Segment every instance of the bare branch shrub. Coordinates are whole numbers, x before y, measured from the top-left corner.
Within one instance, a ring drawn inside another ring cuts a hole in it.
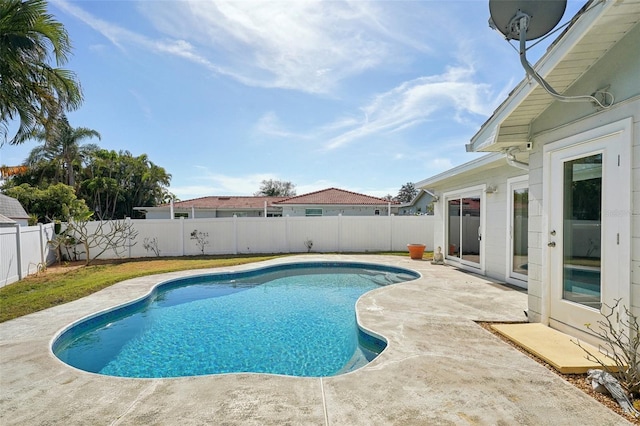
[[[195,240],[196,240],[196,244],[197,246],[200,250],[204,256],[205,246],[209,244],[208,238],[209,234],[208,232],[203,232],[195,230],[193,231],[192,231],[190,235],[190,239]]]
[[[621,299],[617,299],[612,307],[604,303],[601,311],[602,319],[597,322],[597,329],[593,328],[591,324],[585,324],[586,328],[602,340],[607,355],[615,361],[615,367],[608,366],[578,342],[573,342],[586,352],[586,358],[601,365],[604,370],[614,376],[631,399],[640,399],[640,330],[638,318],[626,306],[622,306],[623,312],[618,309]]]
[[[311,250],[313,246],[313,241],[310,239],[306,239],[304,242],[304,244],[307,249],[308,254]]]
[[[136,245],[133,241],[139,233],[133,227],[132,223],[125,219],[121,220],[101,221],[89,221],[87,216],[73,220],[68,223],[67,234],[75,238],[78,243],[83,245],[87,257],[86,262],[87,265],[104,253],[109,250],[113,250],[114,253],[119,256],[129,247]],[[95,230],[90,230],[89,224],[96,225]],[[91,254],[91,249],[96,249],[97,253]]]
[[[145,250],[153,252],[156,256],[156,257],[160,257],[161,250],[159,249],[159,245],[156,237],[151,238],[147,237],[143,239],[143,247]]]

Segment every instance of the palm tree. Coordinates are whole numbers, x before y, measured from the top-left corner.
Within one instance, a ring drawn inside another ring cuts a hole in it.
[[[48,13],[46,0],[1,0],[0,5],[0,147],[7,139],[10,121],[19,120],[19,128],[9,143],[18,144],[28,139],[37,128],[50,125],[49,119],[58,116],[65,111],[78,108],[83,100],[81,90],[73,72],[51,66],[48,62],[52,57],[57,67],[65,63],[71,47],[68,35],[62,24],[58,22]]]
[[[64,116],[56,121],[56,128],[49,131],[39,131],[32,136],[37,139],[46,142],[41,146],[33,149],[26,161],[28,165],[35,165],[43,162],[53,164],[56,171],[56,175],[54,179],[59,182],[61,181],[70,186],[75,187],[75,169],[81,166],[91,154],[99,150],[98,146],[94,144],[89,144],[81,145],[80,141],[87,138],[96,137],[101,140],[100,134],[96,131],[85,127],[72,128]]]

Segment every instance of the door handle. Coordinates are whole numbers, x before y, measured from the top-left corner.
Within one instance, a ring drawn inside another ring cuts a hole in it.
[[[556,245],[557,244],[553,241],[549,242],[547,245],[550,247],[555,247]]]

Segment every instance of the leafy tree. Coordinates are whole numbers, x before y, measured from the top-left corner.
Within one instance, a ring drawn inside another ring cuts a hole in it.
[[[46,189],[35,188],[27,183],[4,190],[4,194],[17,199],[31,215],[37,216],[39,221],[44,222],[52,222],[56,220],[66,221],[68,218],[85,214],[90,211],[84,201],[76,197],[75,192],[70,186],[61,183],[47,187]]]
[[[414,199],[418,192],[413,183],[409,182],[401,187],[396,197],[396,201],[403,203],[408,203]]]
[[[97,131],[83,127],[73,128],[69,125],[68,120],[63,116],[55,127],[34,133],[34,137],[45,142],[42,146],[33,149],[26,161],[27,165],[49,165],[55,171],[54,180],[75,187],[76,181],[75,176],[84,162],[88,160],[91,154],[100,148],[94,144],[81,145],[80,141],[86,138],[101,137]]]
[[[47,13],[47,0],[1,0],[0,8],[0,145],[7,141],[10,121],[19,120],[19,126],[15,134],[10,140],[10,144],[19,144],[30,138],[36,129],[48,127],[56,122],[52,118],[59,117],[62,112],[78,108],[82,102],[82,91],[73,72],[57,67],[66,63],[71,50],[70,40],[64,26]],[[50,65],[51,58],[55,64]]]
[[[136,157],[126,150],[118,152],[105,150],[98,150],[92,154],[88,161],[79,190],[80,196],[86,200],[90,208],[102,219],[109,219],[129,217],[134,217],[134,207],[147,206],[155,206],[167,200],[171,195],[167,189],[170,183],[171,175],[166,172],[164,168],[158,166],[151,162],[146,154]]]
[[[34,187],[45,188],[52,184],[59,183],[56,179],[57,171],[54,164],[43,160],[31,165],[22,173],[11,176],[10,178],[5,180],[0,189],[5,190],[26,183]]]
[[[387,201],[394,201],[394,197],[390,194],[388,194],[381,198]]]
[[[286,181],[282,181],[270,179],[268,180],[263,180],[261,183],[260,190],[253,195],[258,196],[276,196],[287,197],[296,195],[295,185],[290,182]]]

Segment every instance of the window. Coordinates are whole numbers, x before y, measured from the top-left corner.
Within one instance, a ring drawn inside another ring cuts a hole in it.
[[[380,215],[380,211],[379,209],[375,209],[374,214],[376,215]]]
[[[602,153],[564,162],[564,184],[563,259],[564,263],[563,274],[563,299],[594,307],[600,309],[602,287],[601,280],[602,211],[602,188],[603,178]]]
[[[188,218],[189,216],[189,214],[185,212],[178,212],[174,213],[174,218],[178,219],[182,217],[184,218]]]
[[[308,208],[306,209],[305,210],[305,216],[309,217],[310,216],[322,216],[323,214],[323,210],[320,208]]]
[[[529,214],[528,210],[529,204],[528,175],[507,179],[508,208],[507,213],[508,220],[506,238],[506,244],[509,249],[507,259],[507,282],[525,288],[527,287],[529,266],[528,251],[528,224]]]

